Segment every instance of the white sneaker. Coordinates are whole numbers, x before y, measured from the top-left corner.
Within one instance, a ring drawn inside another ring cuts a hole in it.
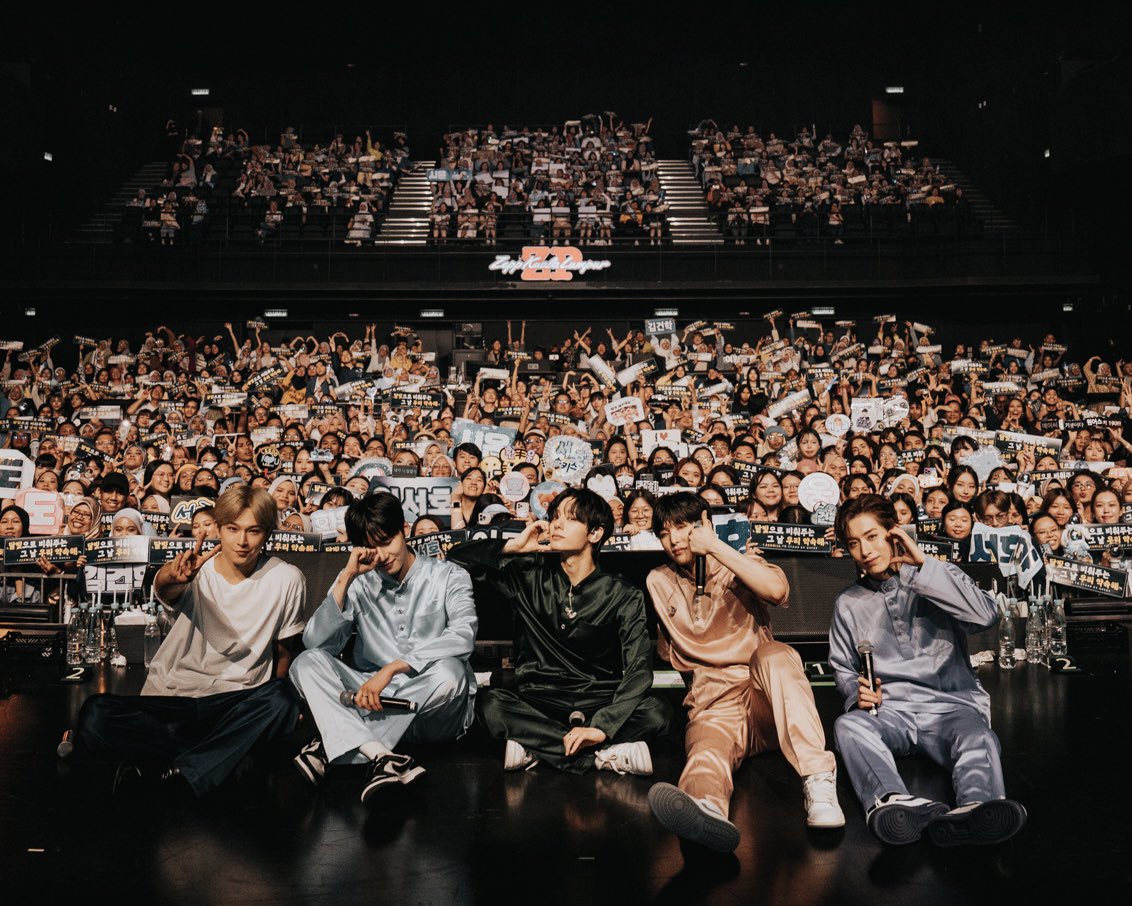
[[[508,739],[505,746],[504,761],[504,771],[526,771],[535,767],[539,762],[538,757],[527,750],[520,744],[512,740]]]
[[[895,845],[907,844],[919,840],[924,829],[935,819],[948,811],[947,806],[943,803],[903,794],[889,794],[883,801],[879,800],[868,810],[866,817],[868,829],[884,842]]]
[[[678,836],[719,852],[732,852],[738,845],[740,834],[737,827],[725,818],[709,803],[694,798],[674,785],[667,783],[657,783],[650,788],[648,797],[651,810],[664,827]]]
[[[654,772],[648,745],[642,741],[634,742],[611,745],[599,750],[595,754],[595,764],[598,770],[614,771],[619,774],[629,773],[641,776],[650,776]]]
[[[836,790],[836,769],[831,771],[815,773],[804,778],[804,795],[808,826],[816,828],[842,828],[845,824],[845,816],[839,805]]]

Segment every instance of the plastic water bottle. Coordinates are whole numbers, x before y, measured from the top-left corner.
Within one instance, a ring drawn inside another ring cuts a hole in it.
[[[1050,608],[1049,637],[1049,652],[1051,656],[1067,655],[1067,622],[1064,599],[1054,599]]]
[[[83,661],[88,664],[98,664],[102,657],[101,622],[98,605],[94,604],[89,609],[84,646]]]
[[[67,625],[67,664],[71,666],[81,665],[83,661],[87,623],[87,606],[85,604],[72,607],[70,620]]]
[[[1011,602],[1002,598],[1001,607],[1001,614],[999,624],[999,665],[1001,669],[1013,669],[1016,663],[1015,658],[1015,649],[1016,639],[1014,625],[1013,608]]]
[[[117,602],[113,602],[107,612],[107,616],[105,632],[105,642],[106,656],[112,660],[120,655],[116,630],[116,617],[119,606]]]
[[[144,632],[144,664],[148,668],[155,657],[162,641],[161,630],[152,608],[147,608]]]
[[[1042,601],[1039,599],[1034,601],[1030,609],[1026,624],[1026,636],[1025,645],[1027,661],[1032,664],[1042,664],[1043,649],[1044,621]]]

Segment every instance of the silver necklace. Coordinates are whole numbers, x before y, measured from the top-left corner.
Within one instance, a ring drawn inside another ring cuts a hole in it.
[[[576,618],[577,614],[573,607],[574,587],[571,585],[568,591],[564,611],[566,617],[571,620]]]

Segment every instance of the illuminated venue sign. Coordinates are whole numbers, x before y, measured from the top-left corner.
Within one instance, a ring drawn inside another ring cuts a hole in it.
[[[582,274],[592,271],[605,270],[611,266],[611,261],[603,259],[585,259],[580,250],[575,247],[528,246],[523,248],[520,257],[513,258],[505,254],[497,255],[489,266],[489,270],[507,275],[519,274],[523,281],[572,281],[575,273]]]

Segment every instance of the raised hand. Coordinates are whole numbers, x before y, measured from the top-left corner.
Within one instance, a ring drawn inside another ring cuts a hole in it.
[[[689,538],[689,546],[693,554],[697,556],[704,556],[713,552],[715,546],[720,540],[711,523],[706,511],[702,516],[702,521],[692,528]]]
[[[187,584],[192,581],[203,565],[220,551],[221,547],[219,544],[206,554],[201,553],[204,539],[199,539],[192,550],[184,551],[176,556],[168,565],[172,582],[179,584]]]
[[[894,554],[890,564],[892,568],[898,569],[900,565],[906,564],[919,567],[926,561],[926,556],[916,543],[899,527],[893,527],[888,534],[889,539],[892,544]]]
[[[521,535],[508,541],[504,548],[504,554],[525,554],[546,550],[544,537],[549,535],[549,524],[543,520],[538,520],[528,525]]]

